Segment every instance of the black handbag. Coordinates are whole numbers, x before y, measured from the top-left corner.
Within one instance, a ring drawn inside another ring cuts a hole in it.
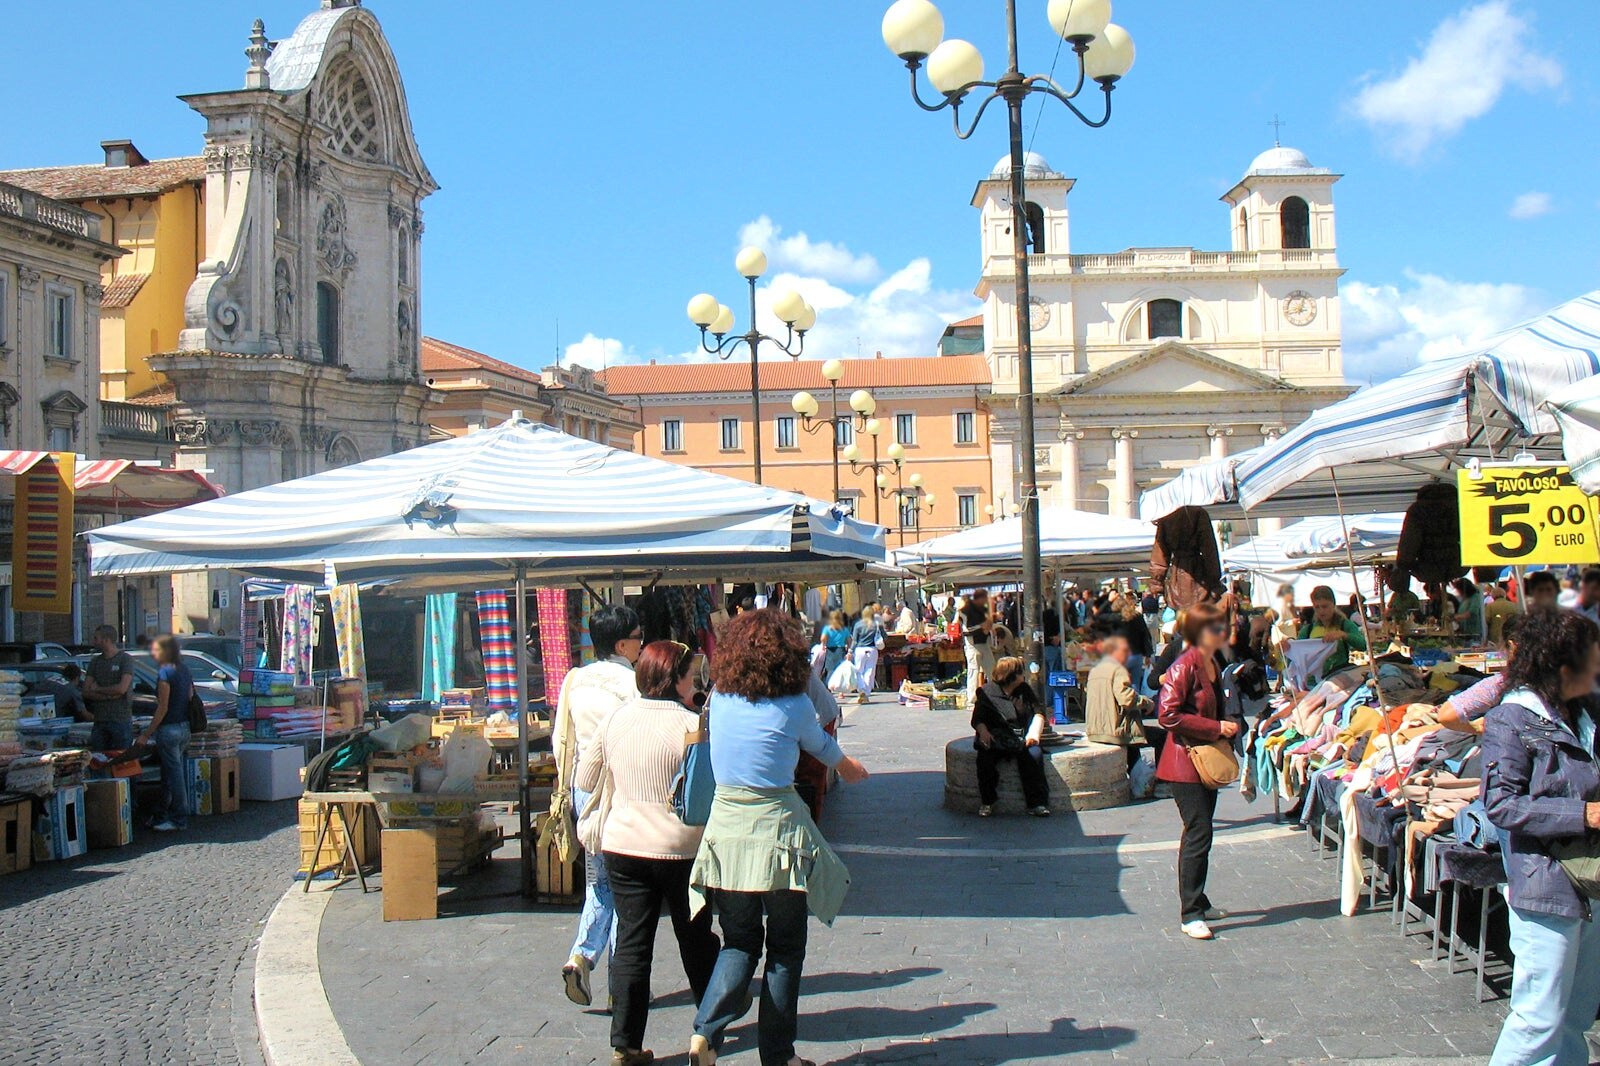
[[[187,717],[191,734],[206,732],[208,725],[208,720],[204,703],[196,689],[191,684],[191,692],[187,707]]]
[[[991,743],[988,749],[1005,754],[1014,754],[1022,751],[1026,746],[1025,738],[1013,728],[1004,729],[990,729]]]

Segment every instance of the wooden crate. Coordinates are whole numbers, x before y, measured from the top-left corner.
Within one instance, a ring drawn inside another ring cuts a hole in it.
[[[438,876],[434,834],[430,829],[386,829],[381,832],[384,872],[382,891],[383,917],[385,921],[404,920],[424,920],[437,918]]]
[[[361,805],[355,822],[353,848],[357,862],[365,867],[379,862],[380,849],[379,826],[375,808],[370,805]],[[309,871],[316,842],[316,803],[301,800],[299,804],[299,871],[304,874]],[[317,873],[339,868],[343,862],[343,845],[344,833],[342,821],[336,817],[331,819],[328,831],[317,859]]]
[[[546,847],[538,845],[537,839],[548,814],[542,814],[536,817],[534,830],[535,866],[535,896],[542,902],[569,903],[582,901],[585,889],[584,867],[581,853],[576,854],[570,863],[562,863],[553,845]]]
[[[0,874],[10,874],[31,868],[33,847],[32,838],[32,800],[26,797],[9,795],[0,801]]]

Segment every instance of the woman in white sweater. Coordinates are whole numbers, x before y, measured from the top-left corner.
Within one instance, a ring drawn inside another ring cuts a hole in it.
[[[594,741],[585,748],[577,773],[577,788],[597,793],[609,777],[610,809],[602,828],[602,847],[617,916],[616,938],[609,971],[614,1066],[643,1066],[654,1059],[642,1046],[648,1014],[653,951],[662,903],[668,907],[687,978],[697,1004],[705,993],[720,950],[709,907],[690,915],[689,876],[704,830],[685,825],[672,810],[672,787],[684,760],[685,736],[699,729],[698,693],[691,649],[674,641],[657,641],[645,647],[635,666],[639,697],[617,709],[601,725]]]

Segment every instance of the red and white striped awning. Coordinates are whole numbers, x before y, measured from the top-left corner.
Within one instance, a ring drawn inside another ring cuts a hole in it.
[[[104,459],[84,462],[75,469],[75,508],[81,513],[98,513],[128,516],[145,515],[220,497],[224,491],[199,472],[181,469],[143,466],[129,459]],[[25,473],[52,453],[44,451],[0,451],[0,473],[19,475]]]

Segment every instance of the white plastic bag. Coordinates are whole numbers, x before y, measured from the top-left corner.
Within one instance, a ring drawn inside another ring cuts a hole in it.
[[[836,668],[828,680],[828,688],[836,694],[855,690],[857,686],[857,678],[853,663],[847,658]]]
[[[1153,795],[1156,783],[1156,773],[1153,763],[1143,758],[1141,752],[1141,758],[1136,761],[1130,769],[1129,774],[1131,797],[1136,800],[1148,799]]]
[[[492,747],[480,730],[457,729],[448,736],[441,752],[445,768],[445,778],[439,789],[440,793],[457,793],[474,791],[476,784],[476,778],[487,772],[493,753]]]
[[[427,743],[431,735],[431,719],[425,714],[413,713],[393,722],[387,723],[371,732],[370,737],[381,749],[389,751],[407,751],[421,744]]]

